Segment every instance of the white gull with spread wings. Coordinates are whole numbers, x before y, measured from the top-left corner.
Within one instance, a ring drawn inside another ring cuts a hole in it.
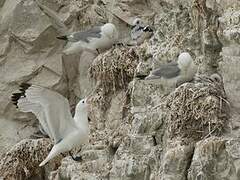
[[[64,97],[58,93],[46,88],[40,86],[24,83],[20,85],[20,93],[13,93],[12,100],[19,110],[25,112],[32,112],[37,118],[45,131],[53,141],[54,145],[50,152],[44,161],[41,162],[39,166],[43,166],[50,160],[59,154],[63,152],[69,151],[73,148],[82,144],[88,143],[89,137],[88,113],[87,111],[88,105],[85,99],[81,100],[76,106],[74,118],[72,117],[68,100]]]

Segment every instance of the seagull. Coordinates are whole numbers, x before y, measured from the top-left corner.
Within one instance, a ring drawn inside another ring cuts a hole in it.
[[[20,93],[13,93],[11,98],[13,103],[18,107],[20,111],[25,112],[32,112],[36,116],[44,130],[49,136],[54,143],[54,145],[47,157],[41,162],[39,166],[43,166],[50,160],[59,154],[64,152],[69,151],[73,148],[82,144],[88,143],[89,139],[89,131],[90,133],[88,122],[88,106],[87,99],[83,99],[76,105],[75,114],[73,119],[70,110],[70,106],[68,100],[64,97],[58,93],[46,88],[39,86],[26,83],[22,83],[20,86]],[[73,157],[71,153],[69,153],[74,160],[79,161],[81,160],[81,157]]]
[[[153,29],[149,26],[148,25],[144,27],[142,31],[142,33],[136,40],[136,44],[139,45],[143,43],[146,39],[150,39],[152,37],[153,33]]]
[[[173,62],[166,64],[160,66],[159,68],[152,71],[150,73],[145,79],[146,80],[158,79],[171,80],[176,80],[176,87],[177,87],[186,82],[192,81],[196,73],[197,69],[190,54],[188,52],[184,52],[179,55],[178,60],[177,62]]]
[[[145,26],[144,27],[143,23],[140,18],[136,18],[135,20],[134,18],[133,24],[130,35],[131,35],[131,38],[132,42],[128,44],[131,45],[139,45],[143,43],[145,39],[149,39],[153,34],[153,30],[149,25]]]
[[[81,31],[70,33],[72,34],[57,37],[58,39],[67,41],[66,47],[63,51],[63,53],[67,55],[81,52],[84,50],[89,51],[95,53],[99,53],[102,51],[110,49],[113,45],[118,43],[118,31],[113,23],[107,23],[102,26],[96,26],[91,29],[85,31]]]
[[[141,34],[144,27],[142,20],[139,18],[137,18],[133,20],[133,25],[131,29],[130,36],[131,34],[131,39],[134,40],[136,40]]]

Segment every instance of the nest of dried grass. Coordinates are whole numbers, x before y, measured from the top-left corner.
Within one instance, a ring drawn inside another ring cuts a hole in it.
[[[229,104],[226,99],[226,95],[222,83],[216,82],[204,82],[195,84],[188,83],[181,86],[168,96],[167,101],[166,100],[167,116],[168,122],[167,120],[168,133],[171,138],[179,137],[185,139],[197,141],[208,137],[214,135],[221,135],[223,131],[227,121],[229,117]]]
[[[139,58],[137,54],[133,48],[122,47],[120,48],[113,48],[105,53],[102,54],[97,57],[89,69],[90,78],[94,79],[97,83],[97,85],[94,93],[98,95],[99,99],[97,100],[100,104],[103,109],[107,108],[112,95],[116,92],[123,89],[127,89],[129,82],[133,80],[135,70],[139,62]]]

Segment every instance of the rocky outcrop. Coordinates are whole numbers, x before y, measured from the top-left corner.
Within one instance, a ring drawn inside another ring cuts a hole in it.
[[[4,179],[43,179],[45,175],[43,169],[39,167],[39,163],[44,160],[48,153],[52,147],[52,146],[49,139],[38,139],[40,140],[25,139],[11,148],[11,150],[6,153],[4,157],[1,158],[0,165],[0,177]],[[54,170],[57,166],[59,164],[59,160],[56,160],[58,158],[56,158],[55,163],[51,162],[51,165],[48,165],[49,170]]]
[[[23,82],[27,82],[40,85],[51,88],[70,98],[70,104],[73,105],[80,99],[77,97],[84,97],[86,94],[83,87],[88,87],[88,81],[86,81],[87,75],[83,76],[83,74],[87,74],[87,70],[91,61],[90,55],[82,54],[81,61],[82,66],[78,65],[79,63],[80,55],[65,57],[62,56],[61,52],[64,44],[55,38],[60,34],[79,28],[78,18],[82,12],[87,12],[85,19],[90,16],[92,17],[97,16],[94,10],[93,2],[87,1],[72,1],[67,3],[62,1],[49,2],[47,1],[35,1],[31,0],[23,1],[11,1],[1,2],[0,17],[1,24],[0,31],[0,40],[1,44],[0,51],[0,118],[1,124],[5,124],[8,129],[14,128],[14,131],[1,130],[0,146],[4,147],[0,153],[4,152],[20,140],[30,136],[35,131],[37,131],[37,122],[33,116],[17,111],[10,101],[11,93],[17,90],[19,84]],[[97,19],[86,22],[81,21],[81,25],[86,26],[97,23]],[[81,88],[79,85],[79,79],[81,79]],[[82,78],[79,78],[79,71],[81,76]],[[91,12],[93,14],[87,14]]]
[[[163,0],[159,1],[151,0],[143,1],[135,0],[113,1],[107,0],[91,1],[87,0],[55,1],[51,2],[43,0],[35,1],[29,0],[16,2],[11,0],[0,2],[0,45],[0,104],[1,124],[7,125],[0,129],[0,151],[3,155],[0,164],[0,175],[6,179],[75,179],[138,180],[184,180],[191,179],[218,180],[222,179],[231,180],[239,179],[239,132],[240,128],[239,115],[240,109],[239,90],[239,9],[240,5],[237,0],[190,0]],[[10,94],[17,89],[17,85],[22,82],[35,83],[55,90],[68,97],[73,108],[79,98],[89,95],[91,101],[90,116],[91,120],[90,124],[91,130],[90,144],[84,145],[78,154],[82,155],[82,162],[74,162],[69,156],[56,158],[45,168],[39,169],[38,165],[48,152],[51,146],[48,140],[44,139],[34,140],[25,138],[30,136],[37,128],[37,122],[32,115],[17,112],[8,99]],[[140,17],[147,23],[153,26],[155,30],[154,36],[148,41],[137,47],[116,47],[97,56],[87,53],[69,56],[62,56],[61,51],[64,44],[60,41],[56,40],[54,36],[79,29],[84,29],[94,24],[110,21],[116,24],[120,30],[120,37],[127,38],[129,30],[128,26],[136,16]],[[177,88],[159,81],[146,81],[136,78],[147,75],[149,71],[166,62],[175,61],[179,53],[187,50],[193,57],[194,61],[198,66],[198,74],[193,82],[186,83]],[[22,157],[26,155],[29,157],[27,161]],[[11,148],[10,147],[21,140],[23,140]]]
[[[213,179],[215,180],[228,179],[230,180],[239,179],[239,140],[212,137],[197,143],[195,149],[194,154],[191,165],[188,172],[188,176],[187,176],[189,180],[198,179]]]
[[[239,7],[239,1],[235,8],[228,8],[222,15],[219,19],[220,23],[221,30],[219,33],[220,40],[224,45],[222,52],[223,59],[220,63],[220,69],[224,78],[224,82],[226,93],[228,94],[228,98],[231,105],[231,120],[230,125],[232,130],[229,135],[239,137],[239,116],[240,108],[239,93],[238,89],[240,85],[238,80],[239,73],[238,69],[240,65],[239,42],[239,29],[240,27],[238,22],[239,20]]]

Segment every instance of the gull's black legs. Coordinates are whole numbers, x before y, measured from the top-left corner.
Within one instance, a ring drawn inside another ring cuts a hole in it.
[[[65,157],[63,153],[60,154],[64,157]]]
[[[98,49],[96,49],[98,53],[99,54],[100,54],[100,50]]]
[[[78,162],[82,161],[82,157],[80,156],[73,157],[72,153],[71,152],[70,150],[69,153],[70,157],[71,156],[74,161],[78,161]]]
[[[91,122],[91,120],[88,116],[88,122]]]
[[[119,46],[122,47],[120,46],[124,46],[124,43],[120,42],[113,44],[114,49],[115,48]]]

